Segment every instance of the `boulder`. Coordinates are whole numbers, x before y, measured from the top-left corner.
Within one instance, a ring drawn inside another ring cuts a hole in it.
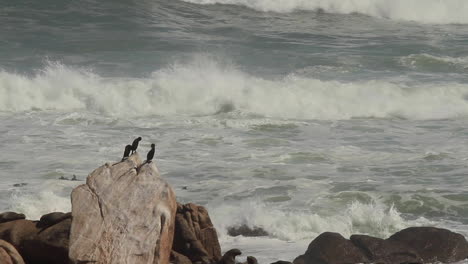
[[[227,229],[228,235],[233,236],[233,237],[242,235],[243,236],[247,237],[251,237],[268,236],[269,235],[263,228],[259,227],[252,227],[252,228],[246,225],[239,225],[241,226],[236,226],[230,227]]]
[[[12,221],[0,224],[0,238],[8,242],[18,249],[19,252],[27,264],[40,264],[44,263],[51,264],[64,264],[68,263],[68,245],[71,223],[71,219],[67,219],[55,225],[44,228],[40,228],[37,221],[21,220]]]
[[[71,212],[67,213],[59,212],[54,212],[52,213],[46,214],[41,217],[38,224],[39,227],[44,227],[51,226],[60,222],[66,219],[71,218]]]
[[[231,249],[224,254],[221,259],[218,263],[219,264],[236,264],[235,257],[242,254],[240,250],[238,249]]]
[[[24,260],[23,259],[19,254],[15,247],[9,243],[3,240],[0,240],[0,263],[5,264],[24,264]]]
[[[330,232],[324,232],[311,242],[305,254],[301,257],[296,258],[293,263],[318,264],[332,264],[355,263],[368,263],[369,259],[363,253],[359,248],[339,234]]]
[[[255,257],[251,256],[247,256],[246,264],[258,264],[258,261]]]
[[[393,242],[399,243],[408,247],[411,248],[418,253],[425,263],[432,263],[436,262],[449,263],[457,262],[466,259],[468,256],[468,243],[463,235],[444,229],[432,227],[411,227],[396,233],[386,240]]]
[[[21,214],[13,212],[5,212],[0,214],[0,223],[2,223],[17,220],[24,219],[26,218],[24,214]]]
[[[391,241],[386,240],[365,235],[352,235],[350,239],[352,243],[363,251],[367,256],[372,263],[390,264],[401,263],[423,263],[422,259],[417,252],[410,248],[405,245]]]
[[[219,261],[221,258],[221,250],[217,235],[216,229],[214,228],[207,211],[204,207],[190,203],[183,205],[178,203],[177,210],[177,214],[175,220],[175,230],[173,250],[188,257],[193,262],[211,263]]]
[[[76,187],[72,193],[72,211],[73,219],[70,237],[70,247],[69,256],[73,263],[118,264],[168,264],[173,242],[174,222],[177,206],[174,192],[167,182],[162,179],[154,162],[142,164],[137,152],[124,161],[112,165],[106,164],[93,171],[87,178],[86,184]]]
[[[171,254],[170,259],[170,263],[177,264],[192,264],[191,260],[187,257],[175,251],[172,251]]]

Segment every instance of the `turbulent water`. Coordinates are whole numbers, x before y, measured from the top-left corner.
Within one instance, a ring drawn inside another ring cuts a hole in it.
[[[309,242],[321,232],[334,231],[347,236],[356,232],[384,238],[405,227],[425,225],[443,227],[468,235],[468,2],[464,0],[283,0],[152,0],[132,0],[32,1],[23,0],[3,2],[0,11],[0,159],[0,211],[21,211],[33,220],[50,211],[70,211],[69,193],[97,166],[120,159],[125,145],[138,136],[144,137],[138,152],[145,155],[151,143],[156,143],[156,162],[164,178],[172,184],[180,202],[194,202],[207,207],[219,233],[223,250],[239,247],[245,255],[255,255],[262,264],[279,259],[290,260],[304,252]],[[226,228],[242,224],[265,229],[270,236],[253,238],[228,236]],[[81,181],[58,180],[75,176]]]

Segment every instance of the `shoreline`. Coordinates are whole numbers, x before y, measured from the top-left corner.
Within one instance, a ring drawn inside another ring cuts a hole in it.
[[[79,259],[97,259],[102,263],[134,263],[110,260],[124,254],[116,259],[125,259],[127,253],[124,246],[134,247],[132,243],[144,247],[139,249],[148,260],[157,257],[156,263],[193,264],[236,264],[235,257],[242,254],[238,249],[221,249],[218,234],[205,207],[189,203],[184,205],[177,202],[171,186],[164,181],[154,163],[144,164],[137,153],[126,160],[112,164],[107,163],[93,171],[88,177],[85,184],[76,187],[72,193],[72,212],[68,213],[53,212],[42,216],[39,221],[25,220],[26,215],[9,212],[0,214],[0,238],[12,244],[29,264],[46,262],[52,264],[79,263],[89,263]],[[277,264],[356,263],[427,263],[437,261],[452,263],[468,258],[468,243],[463,235],[435,227],[411,227],[400,231],[385,239],[362,235],[352,235],[348,240],[338,233],[324,232],[310,242],[309,247],[294,259],[282,260],[278,259]],[[255,237],[268,236],[268,232],[260,227],[241,226],[228,228],[228,235],[233,236]],[[102,255],[107,249],[106,243],[113,243],[119,241],[120,248],[107,256],[107,261],[102,260]],[[162,239],[145,241],[146,232],[152,232]],[[256,256],[247,256],[247,264],[257,264]],[[154,245],[160,251],[154,255],[143,252],[154,252]],[[37,252],[37,248],[47,249],[48,253]],[[128,240],[126,234],[133,237],[132,242]],[[101,248],[97,253],[94,244]],[[78,242],[86,237],[85,242]],[[136,263],[150,263],[145,261]]]

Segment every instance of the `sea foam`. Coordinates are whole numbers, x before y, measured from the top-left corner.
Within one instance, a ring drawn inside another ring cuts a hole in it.
[[[413,21],[425,23],[444,24],[464,24],[468,23],[468,2],[464,0],[446,0],[442,1],[438,0],[283,0],[186,0],[184,1],[199,4],[228,4],[245,6],[259,11],[290,12],[300,10],[321,10],[328,13],[348,14],[355,13],[359,13],[380,18],[399,20]]]
[[[221,234],[222,239],[228,239],[226,231],[228,227],[233,226],[245,225],[251,227],[261,227],[269,233],[270,237],[279,239],[285,241],[298,241],[305,240],[310,241],[323,232],[337,232],[348,238],[351,234],[366,234],[378,237],[385,238],[402,229],[410,226],[429,225],[434,224],[424,218],[419,218],[415,220],[410,220],[404,219],[398,211],[392,206],[389,207],[377,201],[369,203],[363,203],[356,201],[350,202],[347,207],[340,212],[327,215],[311,212],[305,210],[287,211],[275,209],[263,203],[249,201],[245,201],[240,204],[231,205],[225,204],[208,209]]]
[[[84,111],[122,118],[161,115],[213,115],[233,111],[276,118],[342,120],[354,118],[401,118],[421,120],[455,118],[468,116],[468,103],[466,99],[468,92],[468,84],[451,82],[439,84],[406,84],[399,81],[375,80],[350,82],[334,81],[325,81],[306,76],[290,74],[277,79],[267,79],[252,75],[239,69],[235,66],[218,63],[215,59],[199,58],[187,63],[174,64],[153,72],[149,77],[136,79],[126,78],[104,78],[90,71],[68,67],[57,63],[51,64],[32,76],[28,76],[4,71],[0,72],[0,112],[18,112],[35,110],[74,111]]]

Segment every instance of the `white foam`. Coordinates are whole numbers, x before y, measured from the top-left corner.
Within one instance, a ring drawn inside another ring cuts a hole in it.
[[[399,117],[411,119],[438,119],[464,117],[468,116],[468,103],[465,98],[468,93],[468,85],[459,83],[407,85],[402,83],[379,80],[351,82],[323,81],[308,77],[300,77],[292,74],[278,80],[269,80],[250,75],[231,65],[225,65],[206,57],[200,56],[187,63],[175,64],[154,72],[150,77],[138,79],[104,78],[89,71],[73,69],[57,63],[49,65],[42,71],[31,77],[7,72],[0,72],[0,111],[16,112],[33,110],[86,111],[117,117],[134,117],[158,115],[210,115],[218,113],[226,104],[241,112],[277,118],[335,120],[362,117],[386,118]]]
[[[286,12],[291,12],[297,10],[323,10],[329,13],[349,14],[354,13],[359,13],[380,18],[385,18],[398,20],[415,21],[424,23],[445,24],[457,23],[464,24],[468,23],[468,2],[465,0],[365,0],[185,0],[183,1],[199,4],[226,4],[241,5],[261,11]]]
[[[438,56],[433,55],[429,54],[423,53],[421,54],[413,54],[400,58],[400,63],[405,66],[411,68],[416,69],[420,67],[435,65],[440,65],[440,67],[446,67],[448,66],[452,68],[454,67],[459,69],[463,71],[468,71],[468,57],[460,57]]]
[[[71,211],[71,204],[69,194],[73,186],[77,184],[76,182],[49,180],[30,188],[22,188],[26,190],[17,190],[9,199],[8,204],[9,208],[4,209],[3,211],[12,211],[25,214],[28,220],[39,220],[42,215],[53,212],[67,212]]]
[[[289,211],[274,209],[265,204],[257,202],[243,202],[239,205],[222,205],[218,207],[210,208],[209,212],[217,228],[221,234],[221,238],[229,240],[226,231],[228,227],[244,224],[251,227],[261,227],[267,231],[271,237],[286,241],[293,241],[295,242],[305,240],[310,241],[320,234],[327,231],[341,233],[344,237],[348,237],[353,234],[366,234],[384,238],[404,228],[411,226],[415,226],[432,223],[426,219],[422,218],[415,220],[405,220],[393,206],[389,207],[377,202],[373,202],[367,204],[354,201],[341,211],[327,215],[304,211]]]

